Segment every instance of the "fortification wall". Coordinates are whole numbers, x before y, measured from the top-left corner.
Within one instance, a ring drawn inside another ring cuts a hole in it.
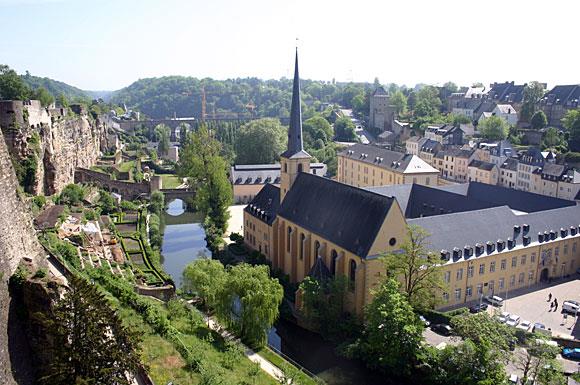
[[[0,384],[16,384],[13,371],[19,372],[15,369],[22,363],[21,351],[14,341],[18,339],[14,334],[18,332],[18,326],[11,308],[11,300],[8,292],[7,281],[14,272],[22,259],[27,258],[37,265],[45,265],[42,248],[38,242],[32,224],[32,218],[25,204],[17,193],[18,184],[7,146],[4,140],[4,136],[0,133]]]

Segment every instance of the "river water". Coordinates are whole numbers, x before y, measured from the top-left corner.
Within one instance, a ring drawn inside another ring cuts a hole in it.
[[[385,377],[368,371],[362,364],[356,361],[346,359],[336,354],[334,345],[324,340],[317,334],[313,333],[284,320],[280,320],[271,330],[268,336],[268,344],[293,360],[300,365],[324,380],[330,385],[367,385],[392,384]],[[162,251],[162,264],[165,271],[170,274],[178,288],[181,284],[182,272],[187,264],[201,257],[211,257],[211,252],[206,248],[204,228],[200,225],[203,219],[200,214],[185,211],[184,204],[181,200],[174,200],[169,203],[164,216],[164,230]]]

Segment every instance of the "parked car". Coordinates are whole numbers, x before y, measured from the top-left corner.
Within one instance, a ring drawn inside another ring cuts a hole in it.
[[[533,324],[529,321],[523,320],[517,325],[516,324],[516,328],[526,331],[528,331],[531,329],[532,325]]]
[[[520,316],[513,314],[512,314],[507,318],[506,323],[509,327],[510,326],[514,327],[518,325],[520,321]]]
[[[419,318],[424,325],[426,327],[430,326],[430,321],[427,320],[424,316],[420,315],[419,314]]]
[[[543,334],[549,336],[553,335],[552,334],[551,330],[546,329],[545,325],[541,323],[535,323],[532,330],[533,332]]]
[[[562,352],[562,356],[565,358],[569,359],[580,360],[580,348],[564,348]]]
[[[489,303],[494,306],[499,307],[503,306],[504,299],[498,296],[489,296],[484,299]]]
[[[501,323],[505,323],[509,317],[510,315],[510,313],[508,312],[503,312],[497,316],[498,321]]]
[[[576,314],[580,309],[580,302],[572,300],[567,300],[563,302],[562,307],[562,311],[567,313]]]
[[[486,303],[482,303],[470,307],[469,309],[470,313],[476,313],[487,310],[488,306]]]
[[[446,336],[448,336],[452,334],[452,327],[446,324],[435,324],[431,326],[431,330],[439,334]]]

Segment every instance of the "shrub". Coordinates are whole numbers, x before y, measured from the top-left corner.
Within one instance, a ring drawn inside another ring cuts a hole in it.
[[[37,278],[41,279],[46,277],[47,273],[47,269],[45,268],[39,268],[34,275],[33,278]]]

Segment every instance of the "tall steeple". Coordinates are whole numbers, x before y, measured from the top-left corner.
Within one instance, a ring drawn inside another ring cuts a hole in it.
[[[299,73],[298,66],[298,53],[296,48],[295,64],[293,84],[293,89],[290,116],[290,123],[288,133],[288,140],[287,149],[281,156],[288,158],[293,158],[310,157],[310,155],[305,152],[303,148],[302,126],[301,102]]]
[[[301,104],[300,91],[300,83],[298,67],[298,54],[296,49],[295,70],[293,84],[293,91],[291,104],[290,123],[288,133],[288,142],[286,151],[280,155],[281,170],[280,193],[282,202],[288,191],[289,191],[300,172],[310,172],[310,162],[311,156],[303,149],[302,126]]]

